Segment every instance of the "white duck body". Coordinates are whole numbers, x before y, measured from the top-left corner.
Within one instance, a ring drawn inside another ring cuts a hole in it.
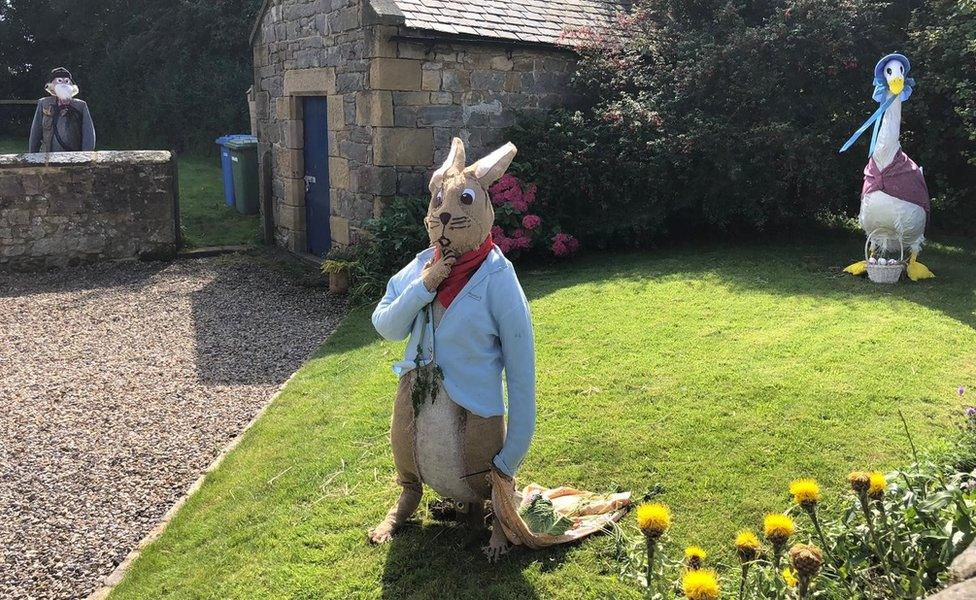
[[[895,197],[883,191],[872,191],[862,197],[859,218],[859,222],[862,228],[872,239],[872,249],[876,248],[883,252],[899,252],[902,247],[907,252],[918,253],[924,241],[924,233],[927,217],[924,209],[916,204]],[[900,148],[899,139],[902,101],[900,97],[895,99],[886,111],[880,128],[875,150],[872,156],[879,169],[884,169],[890,164]]]

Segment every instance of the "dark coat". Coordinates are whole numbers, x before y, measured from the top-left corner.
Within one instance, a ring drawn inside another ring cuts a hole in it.
[[[39,100],[30,132],[28,152],[93,151],[95,146],[95,131],[87,104],[80,99],[72,99],[69,105],[72,111],[59,107],[57,98],[48,96]]]

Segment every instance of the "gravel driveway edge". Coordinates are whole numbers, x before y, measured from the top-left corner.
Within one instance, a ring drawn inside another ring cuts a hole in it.
[[[245,435],[257,421],[259,421],[268,409],[277,399],[285,388],[297,374],[297,369],[274,393],[268,401],[229,444],[224,447],[217,456],[187,490],[167,511],[160,520],[139,542],[136,546],[103,582],[102,586],[98,588],[88,596],[86,600],[105,600],[121,582],[134,563],[148,546],[162,536],[171,521],[188,500],[201,489],[208,475],[217,469],[225,459],[239,444]]]

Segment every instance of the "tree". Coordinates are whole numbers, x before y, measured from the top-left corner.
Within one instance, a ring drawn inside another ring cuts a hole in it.
[[[251,54],[248,35],[261,0],[179,0],[173,3],[147,0],[0,0],[0,58],[8,71],[0,74],[0,97],[30,99],[42,95],[42,84],[52,66],[66,66],[75,76],[83,97],[89,102],[99,130],[100,139],[114,145],[184,149],[211,143],[214,135],[245,130],[249,124],[244,94],[251,81]]]

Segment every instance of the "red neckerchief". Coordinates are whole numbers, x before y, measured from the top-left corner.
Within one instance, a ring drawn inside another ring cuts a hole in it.
[[[452,302],[477,269],[484,261],[494,246],[493,237],[489,235],[479,248],[462,254],[455,262],[448,277],[439,285],[436,298],[447,309]],[[439,260],[441,254],[439,246],[435,246],[434,261]]]

